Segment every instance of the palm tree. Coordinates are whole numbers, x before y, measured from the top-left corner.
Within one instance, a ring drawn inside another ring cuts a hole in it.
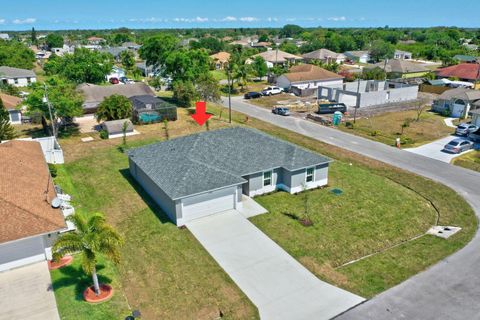
[[[104,215],[100,213],[95,213],[87,217],[78,213],[76,213],[66,218],[76,226],[76,231],[65,233],[58,238],[52,248],[54,261],[57,261],[67,254],[80,253],[82,258],[82,268],[87,275],[92,275],[95,293],[98,297],[100,293],[100,288],[96,271],[96,267],[98,255],[102,254],[118,265],[120,258],[120,247],[123,243],[123,239],[111,226],[107,224]]]

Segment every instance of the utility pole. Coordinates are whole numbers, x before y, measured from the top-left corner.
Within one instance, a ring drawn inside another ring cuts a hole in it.
[[[232,117],[231,116],[231,89],[232,85],[231,82],[231,70],[230,63],[228,63],[227,68],[228,86],[228,96],[229,114],[229,123],[231,124]]]
[[[354,111],[354,123],[356,123],[356,119],[357,109],[359,108],[360,100],[359,92],[360,88],[360,76],[358,79],[357,86],[357,90],[356,103]]]
[[[57,137],[55,123],[52,115],[51,104],[48,98],[47,86],[48,85],[44,84],[44,96],[42,100],[43,102],[47,104],[49,112],[49,115],[51,123],[52,129],[52,133],[55,138]]]

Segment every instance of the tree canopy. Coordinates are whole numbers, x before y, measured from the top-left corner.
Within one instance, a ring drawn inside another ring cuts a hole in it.
[[[395,47],[391,44],[385,41],[381,40],[375,40],[372,44],[370,50],[370,55],[373,60],[377,62],[383,59],[388,59],[393,58],[395,50]]]
[[[77,50],[72,54],[65,55],[61,57],[53,55],[45,65],[44,68],[47,75],[58,75],[63,77],[74,83],[92,83],[96,84],[104,82],[106,80],[106,76],[111,72],[113,64],[113,59],[111,55],[107,53],[103,53],[82,48]]]
[[[2,99],[0,97],[0,142],[5,140],[9,140],[14,138],[16,136],[14,128],[11,125],[9,121],[9,113],[4,106],[3,103]]]
[[[130,100],[124,96],[115,94],[105,98],[99,105],[96,113],[96,117],[99,122],[103,120],[106,121],[126,119],[131,118],[132,114],[132,104]]]
[[[190,81],[194,82],[202,75],[209,72],[211,59],[206,51],[202,49],[195,49],[189,50],[183,49],[179,49],[170,53],[167,57],[164,64],[166,74],[172,77],[173,81]]]
[[[35,53],[23,44],[14,40],[10,41],[0,40],[0,66],[6,66],[27,69],[32,69],[35,61]]]
[[[140,57],[146,61],[147,65],[153,65],[159,67],[164,65],[168,55],[173,52],[178,48],[178,42],[177,38],[170,34],[163,33],[153,37],[147,38],[140,50]]]
[[[56,33],[51,33],[46,36],[45,41],[45,42],[49,49],[54,48],[59,48],[63,47],[64,43],[64,39],[63,38],[60,34]]]

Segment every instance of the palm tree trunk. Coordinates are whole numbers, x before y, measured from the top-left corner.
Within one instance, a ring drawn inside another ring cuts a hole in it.
[[[94,285],[95,294],[98,296],[100,293],[100,289],[99,285],[98,278],[96,271],[96,270],[95,266],[92,273],[92,277]]]

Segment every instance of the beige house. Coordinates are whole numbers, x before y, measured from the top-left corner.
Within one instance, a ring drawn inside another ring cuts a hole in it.
[[[230,53],[222,51],[215,54],[209,56],[211,57],[214,62],[215,68],[217,70],[221,70],[225,68],[228,63],[229,60],[231,55]]]
[[[306,62],[316,61],[320,61],[324,63],[335,63],[339,64],[343,63],[346,59],[345,55],[341,53],[337,53],[327,49],[322,48],[302,55]]]
[[[251,63],[255,57],[259,56],[263,58],[266,62],[268,67],[270,68],[274,66],[275,65],[283,65],[287,64],[288,65],[303,61],[303,57],[295,55],[279,50],[273,50],[273,49],[254,55],[250,61]]]

